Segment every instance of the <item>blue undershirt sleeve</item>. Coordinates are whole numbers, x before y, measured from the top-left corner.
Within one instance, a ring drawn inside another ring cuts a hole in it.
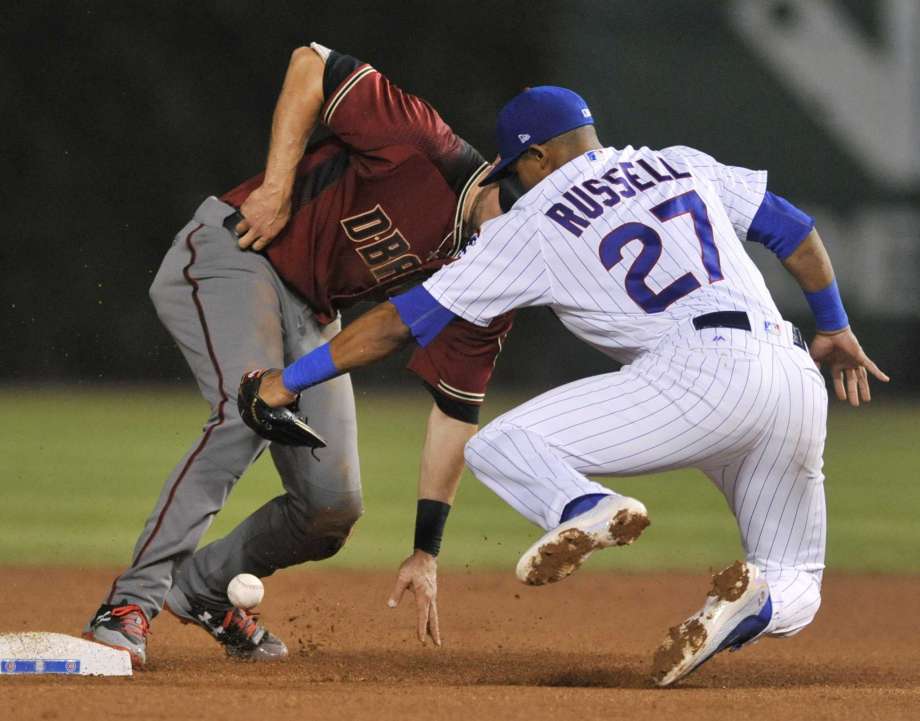
[[[282,383],[291,393],[296,393],[336,376],[339,372],[332,359],[329,343],[325,343],[286,367],[282,373]]]
[[[454,313],[440,305],[434,298],[423,286],[419,285],[406,292],[391,298],[390,302],[395,306],[400,317],[412,334],[419,346],[425,347],[456,317]]]
[[[783,198],[767,191],[747,233],[747,240],[760,243],[771,250],[781,261],[786,259],[798,248],[814,227],[815,223],[813,218]]]

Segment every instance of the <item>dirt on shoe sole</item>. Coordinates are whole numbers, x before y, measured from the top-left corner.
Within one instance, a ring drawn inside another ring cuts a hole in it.
[[[591,535],[577,528],[571,528],[559,534],[558,540],[547,543],[540,547],[525,580],[528,585],[542,585],[557,582],[567,577],[580,567],[595,550],[609,545],[600,542]],[[632,544],[650,524],[649,516],[624,508],[616,514],[607,528],[614,546],[620,546]]]

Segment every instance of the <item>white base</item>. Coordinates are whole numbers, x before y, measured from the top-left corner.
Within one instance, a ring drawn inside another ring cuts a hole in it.
[[[0,676],[51,674],[113,676],[132,676],[131,660],[128,652],[111,648],[100,644],[63,634],[39,632],[0,634]]]

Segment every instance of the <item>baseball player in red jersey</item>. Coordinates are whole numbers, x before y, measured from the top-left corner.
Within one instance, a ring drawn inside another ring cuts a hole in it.
[[[480,154],[454,132],[428,103],[397,88],[372,66],[315,44],[294,51],[275,111],[266,171],[218,198],[208,198],[174,240],[149,291],[159,316],[178,344],[212,410],[202,433],[170,474],[136,544],[131,565],[114,582],[106,600],[85,628],[85,637],[129,651],[136,666],[145,664],[148,623],[165,605],[183,621],[199,625],[215,637],[231,656],[264,661],[284,657],[288,649],[250,614],[231,605],[225,591],[230,578],[245,571],[264,578],[280,568],[334,556],[362,512],[353,393],[345,376],[301,395],[298,406],[321,435],[335,441],[313,458],[307,448],[269,446],[285,491],[254,512],[225,537],[195,551],[198,541],[240,477],[269,444],[244,425],[234,402],[238,378],[256,368],[281,367],[326,342],[340,330],[338,311],[364,299],[377,301],[420,281],[460,253],[472,227],[499,212],[499,189],[478,186],[489,167]],[[419,638],[440,643],[436,602],[436,558],[444,523],[462,471],[464,443],[473,435],[492,368],[512,318],[504,316],[485,329],[460,321],[412,356],[409,366],[424,382],[434,397],[422,456],[414,553],[402,565],[394,599],[408,587],[416,593]],[[318,124],[326,129],[326,138],[306,143]]]

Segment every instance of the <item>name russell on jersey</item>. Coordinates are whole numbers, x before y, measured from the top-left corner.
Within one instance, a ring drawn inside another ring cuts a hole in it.
[[[679,172],[660,156],[654,155],[659,167],[645,159],[640,159],[635,162],[623,161],[597,178],[589,179],[573,186],[562,194],[566,202],[556,202],[544,214],[574,236],[579,237],[585,228],[590,227],[590,221],[601,216],[606,207],[614,207],[624,198],[630,198],[661,183],[689,178],[690,172]],[[646,174],[643,178],[634,170],[638,166]]]

